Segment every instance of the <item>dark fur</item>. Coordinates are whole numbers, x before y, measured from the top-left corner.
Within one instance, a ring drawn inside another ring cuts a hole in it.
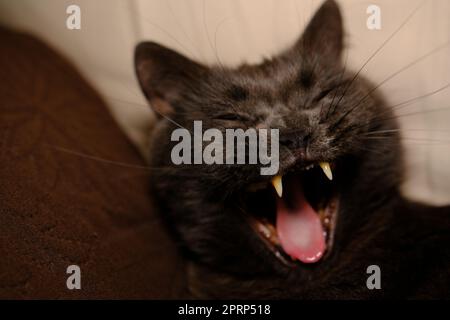
[[[310,23],[301,39],[291,48],[277,56],[258,65],[245,65],[236,69],[203,66],[155,43],[141,43],[136,50],[136,69],[143,91],[157,112],[190,129],[194,120],[203,120],[204,128],[254,127],[261,124],[280,130],[282,144],[280,150],[282,172],[290,165],[292,141],[301,149],[308,145],[308,153],[301,156],[299,161],[324,159],[336,161],[339,166],[336,179],[339,185],[341,204],[334,248],[331,255],[319,263],[291,268],[282,265],[251,230],[236,206],[236,195],[250,182],[268,178],[259,176],[259,167],[252,165],[194,165],[174,166],[170,159],[171,148],[170,135],[177,125],[161,116],[152,135],[151,162],[156,169],[152,177],[153,193],[169,225],[186,249],[195,265],[191,270],[193,292],[201,297],[256,298],[368,298],[373,297],[448,298],[450,286],[450,208],[434,208],[408,202],[401,196],[399,189],[403,176],[402,150],[398,134],[388,134],[385,139],[366,139],[368,131],[398,129],[393,112],[386,107],[381,97],[373,94],[357,107],[353,108],[374,86],[360,76],[353,82],[354,73],[344,71],[341,61],[343,31],[340,10],[334,1],[326,1]],[[380,265],[382,274],[382,290],[366,289],[366,267],[373,264]]]

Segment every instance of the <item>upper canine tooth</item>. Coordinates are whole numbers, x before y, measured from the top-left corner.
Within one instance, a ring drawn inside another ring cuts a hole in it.
[[[324,173],[330,181],[331,180],[333,179],[332,171],[329,162],[320,162],[319,164],[322,169]]]
[[[272,184],[275,189],[276,192],[280,198],[282,197],[282,193],[283,189],[282,184],[282,176],[278,175],[276,176],[274,176],[271,181]]]

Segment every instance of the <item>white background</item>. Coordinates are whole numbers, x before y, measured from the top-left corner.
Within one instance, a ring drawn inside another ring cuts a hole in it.
[[[133,49],[138,42],[144,40],[158,41],[204,63],[215,64],[219,58],[223,64],[236,65],[243,61],[256,62],[290,45],[300,35],[305,24],[320,4],[319,0],[165,0],[0,0],[0,22],[37,34],[69,57],[107,101],[118,121],[135,143],[144,149],[146,130],[153,117],[137,87],[133,67]],[[363,73],[377,83],[421,56],[450,41],[450,0],[381,0],[377,1],[341,0],[340,4],[344,14],[348,55],[348,65],[356,71],[404,21],[419,4],[424,4],[411,19],[364,68]],[[446,90],[398,109],[398,114],[419,113],[400,117],[407,154],[408,178],[404,187],[405,193],[413,198],[439,204],[450,202],[450,90]],[[450,83],[450,49],[446,47],[387,82],[381,88],[391,106],[434,91]],[[382,12],[382,30],[371,31],[366,28],[366,9],[371,4],[380,5]],[[66,28],[66,7],[74,3],[81,7],[82,30],[71,31]],[[447,108],[443,111],[433,112],[429,110]]]

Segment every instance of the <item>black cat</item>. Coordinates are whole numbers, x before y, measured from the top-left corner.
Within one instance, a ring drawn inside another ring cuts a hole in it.
[[[190,271],[192,292],[199,297],[224,298],[297,298],[301,299],[382,298],[448,298],[450,294],[450,208],[434,208],[411,202],[403,198],[399,190],[403,177],[402,149],[395,115],[373,91],[374,85],[359,75],[346,70],[341,61],[343,46],[343,31],[340,10],[334,1],[328,0],[320,7],[297,44],[277,56],[258,65],[244,65],[236,69],[204,66],[155,43],[147,42],[139,44],[135,53],[136,72],[142,88],[151,105],[160,116],[152,136],[151,163],[156,169],[152,176],[152,195],[156,198],[160,211],[186,250],[193,265]],[[284,189],[281,198],[271,184],[272,177],[261,176],[257,165],[174,165],[171,160],[171,132],[180,126],[192,130],[194,120],[202,120],[204,128],[278,128],[280,133],[280,170],[276,178]],[[369,290],[366,285],[367,267],[378,265],[381,271],[381,289]]]

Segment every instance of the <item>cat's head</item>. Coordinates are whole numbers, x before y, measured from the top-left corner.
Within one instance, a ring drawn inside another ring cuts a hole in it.
[[[151,156],[153,192],[161,211],[183,243],[198,261],[232,272],[255,274],[272,270],[314,272],[335,260],[350,244],[352,239],[370,218],[373,206],[383,201],[396,191],[401,178],[399,140],[395,130],[397,126],[392,113],[373,92],[373,86],[359,75],[346,70],[343,61],[343,26],[339,8],[334,1],[326,1],[311,20],[304,33],[293,46],[276,56],[257,65],[244,65],[238,68],[209,67],[193,61],[176,52],[151,42],[141,43],[136,49],[135,60],[138,79],[145,95],[159,117],[152,136]],[[171,158],[172,149],[178,142],[171,141],[171,133],[180,126],[192,131],[194,121],[202,121],[203,129],[216,128],[223,131],[227,128],[279,128],[280,166],[275,181],[281,182],[283,190],[281,199],[273,186],[273,176],[261,176],[258,165],[196,164],[175,165]],[[386,139],[372,139],[371,134],[376,131],[386,133]]]

